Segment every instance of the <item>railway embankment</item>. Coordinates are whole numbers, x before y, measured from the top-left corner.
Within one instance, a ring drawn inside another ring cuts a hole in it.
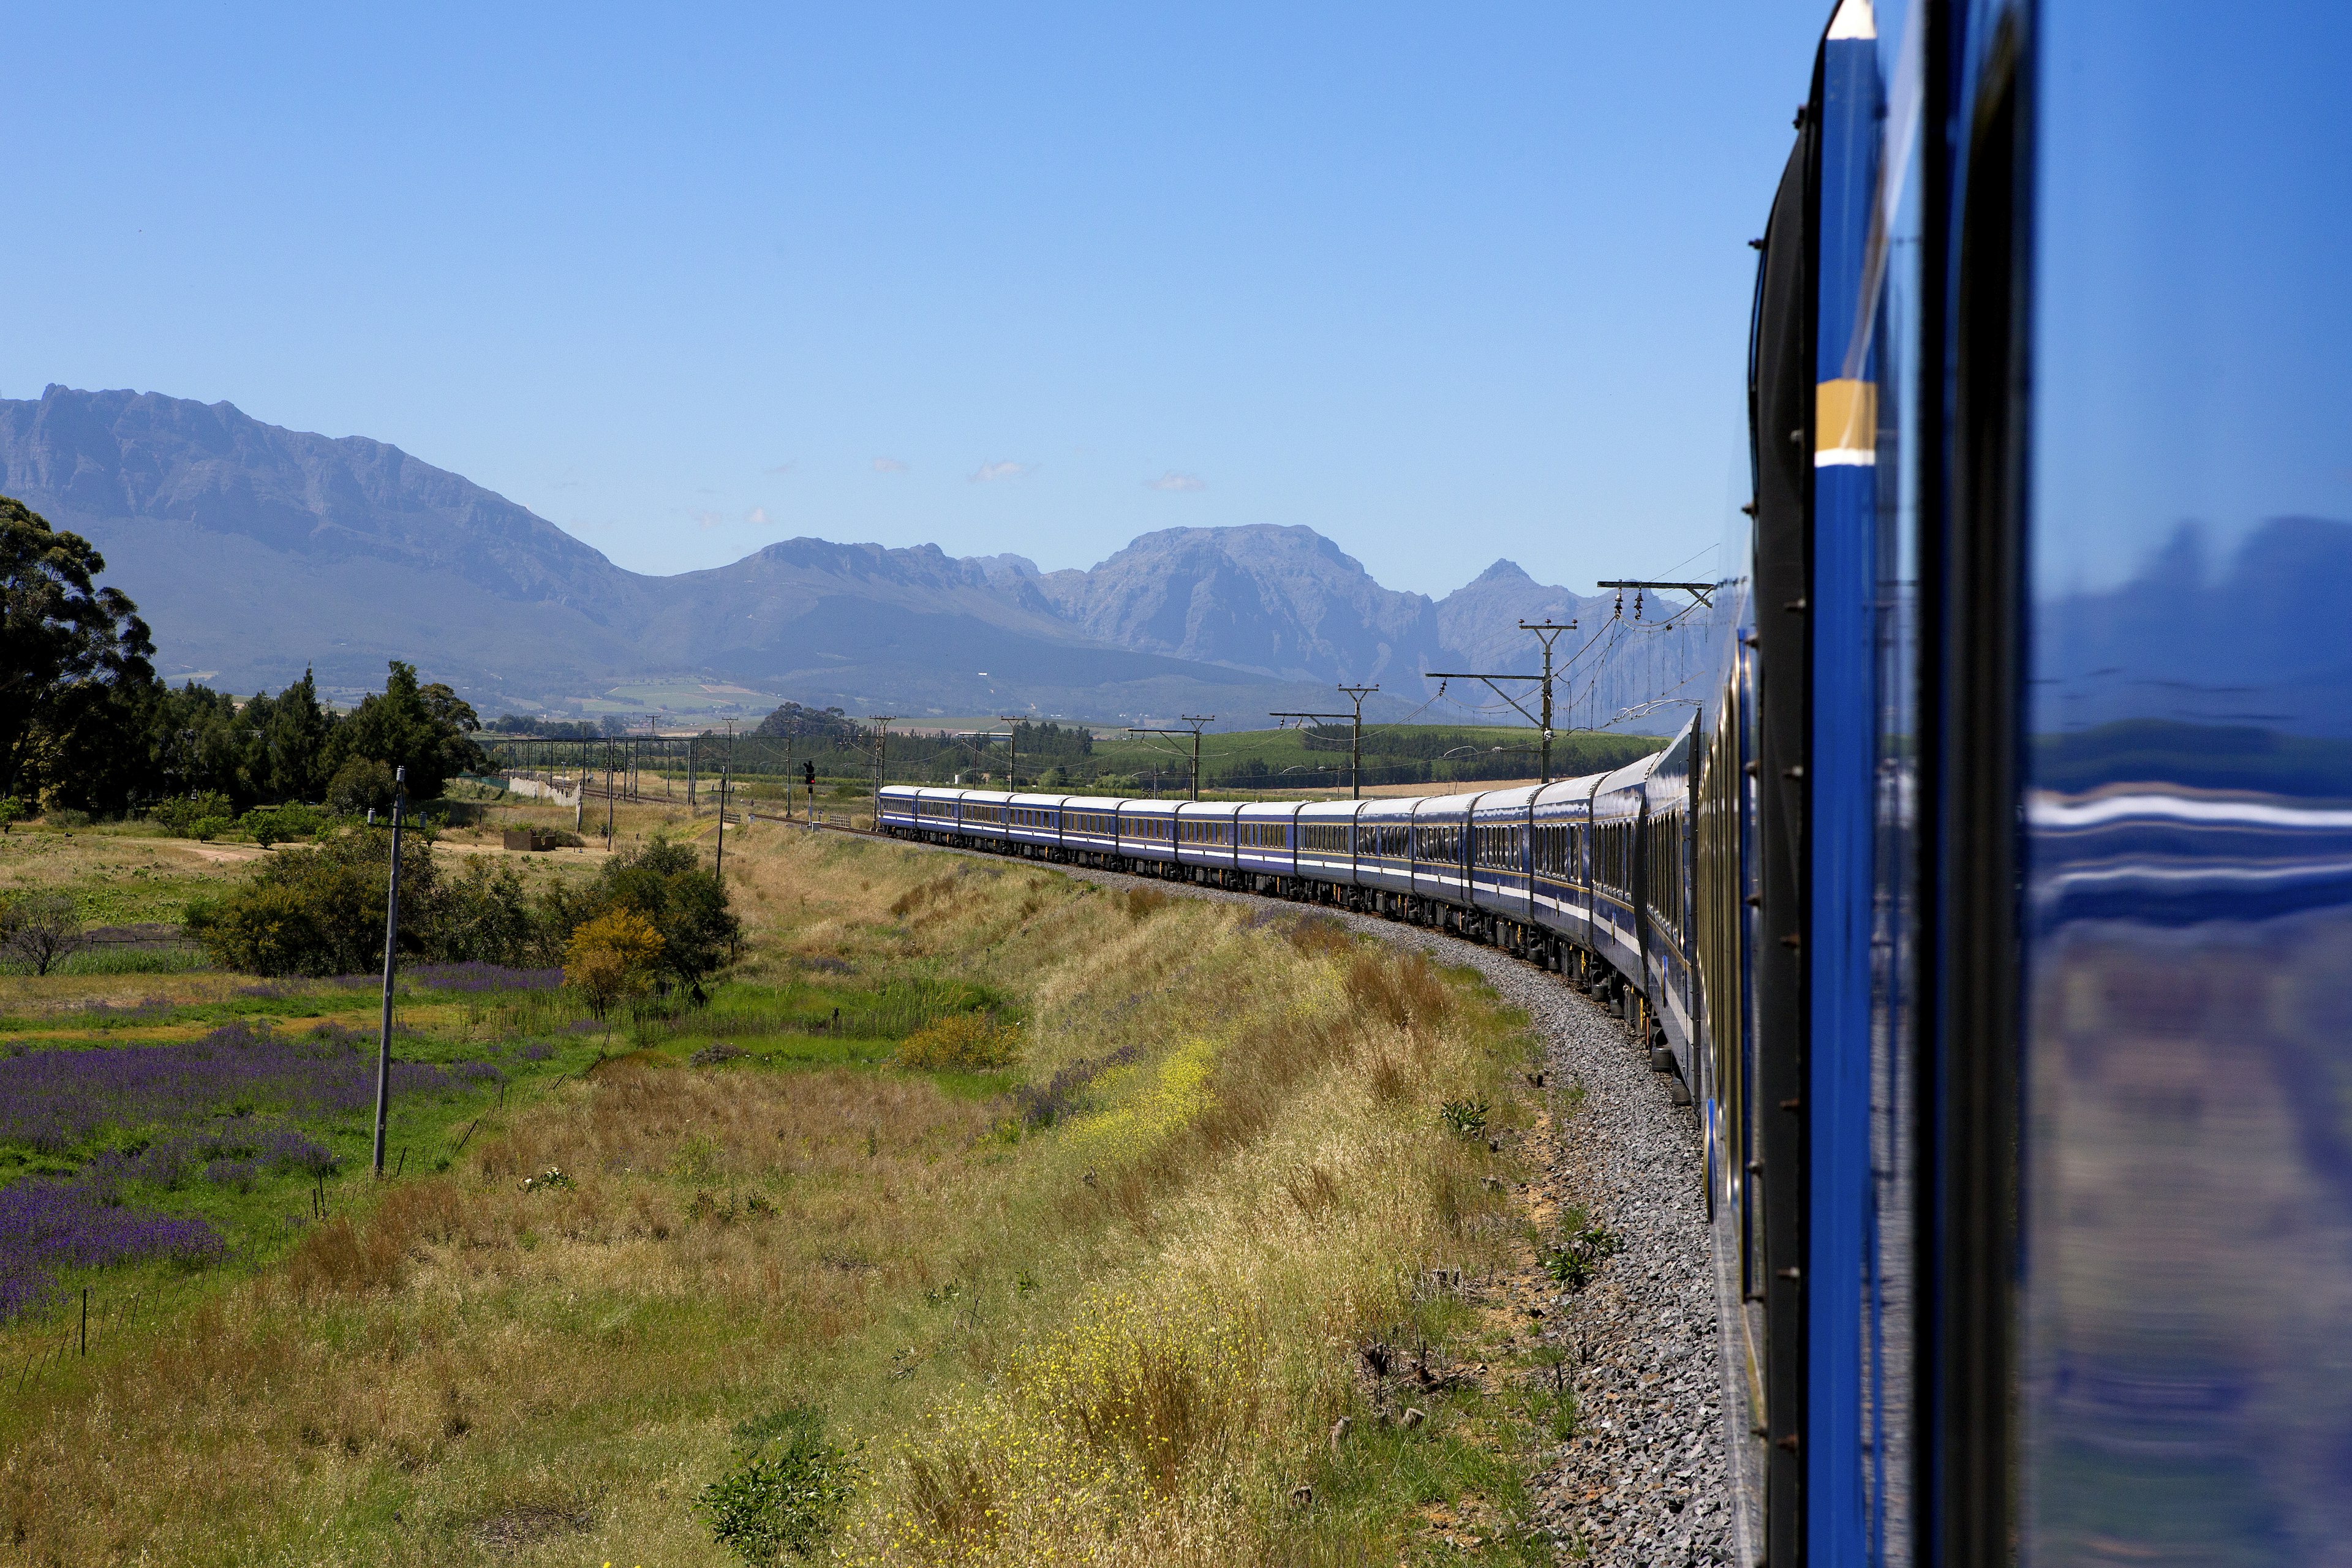
[[[1535,1455],[1530,1487],[1536,1521],[1560,1549],[1595,1563],[1674,1564],[1739,1562],[1738,1498],[1725,1432],[1723,1343],[1705,1195],[1702,1138],[1692,1109],[1677,1105],[1623,1023],[1556,976],[1498,951],[1421,927],[1347,912],[1315,910],[1365,935],[1476,970],[1507,1002],[1524,1009],[1547,1044],[1546,1116],[1530,1165],[1540,1172],[1521,1194],[1537,1241],[1513,1271],[1465,1284],[1489,1317],[1506,1320],[1536,1353],[1520,1357],[1574,1392],[1577,1420],[1566,1439]],[[1113,888],[1145,887],[1210,900],[1279,909],[1262,897],[1068,866],[1066,874]],[[1475,1374],[1496,1384],[1516,1374],[1489,1365]]]

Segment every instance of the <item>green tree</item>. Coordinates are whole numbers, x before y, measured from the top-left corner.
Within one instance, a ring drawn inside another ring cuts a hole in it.
[[[644,918],[662,936],[661,964],[668,976],[698,1000],[703,981],[730,958],[740,938],[740,921],[731,910],[724,886],[693,847],[657,834],[645,845],[611,858],[600,875],[594,894],[600,909],[625,909]]]
[[[338,770],[350,758],[371,759],[391,768],[406,768],[409,797],[419,800],[437,798],[453,774],[487,768],[487,755],[471,737],[482,728],[476,711],[444,683],[420,684],[414,666],[391,660],[385,690],[364,697],[357,709],[335,726],[330,753]]]
[[[26,785],[51,782],[40,776],[45,755],[57,750],[58,737],[70,731],[77,711],[118,685],[144,687],[152,681],[151,637],[131,600],[118,589],[96,585],[105,560],[89,542],[73,533],[58,531],[16,500],[0,496],[0,796],[21,793]]]
[[[327,975],[372,972],[382,963],[391,836],[387,826],[343,833],[310,849],[289,849],[264,859],[254,876],[231,893],[190,906],[185,927],[215,963],[227,969],[264,975]],[[437,957],[446,897],[431,849],[421,835],[410,835],[403,842],[399,946],[407,954]]]
[[[322,798],[328,780],[327,752],[337,720],[318,700],[313,673],[307,668],[303,677],[273,696],[257,693],[242,710],[242,718],[256,740],[246,766],[254,798],[268,802],[313,801]]]
[[[370,757],[352,757],[343,763],[336,771],[326,790],[326,804],[335,812],[354,816],[387,809],[394,800],[395,780],[391,766]]]

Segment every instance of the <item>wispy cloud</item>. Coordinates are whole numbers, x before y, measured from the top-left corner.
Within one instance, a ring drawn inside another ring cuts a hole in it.
[[[781,464],[768,468],[764,471],[767,475],[775,476],[789,475],[796,469],[797,465],[796,461],[787,461]]]
[[[698,510],[690,514],[698,527],[704,530],[715,529],[722,525],[724,520],[719,512],[709,510]]]
[[[755,506],[747,512],[745,519],[746,524],[763,527],[769,524],[770,517],[763,507]]]
[[[1205,482],[1197,476],[1171,469],[1156,479],[1146,481],[1147,488],[1159,491],[1183,492],[1198,491],[1206,489]]]
[[[974,482],[985,482],[1013,479],[1024,477],[1034,466],[1009,460],[985,462],[968,478]]]
[[[911,466],[908,462],[892,457],[877,456],[872,459],[871,467],[875,472],[884,474],[910,472]]]

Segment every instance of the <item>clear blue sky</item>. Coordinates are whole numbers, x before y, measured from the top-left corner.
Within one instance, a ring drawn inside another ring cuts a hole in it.
[[[1502,555],[1550,582],[1665,571],[1712,543],[1744,489],[1742,368],[1752,258],[1827,0],[1662,6],[1556,1],[1534,5],[551,7],[19,7],[10,17],[10,241],[0,254],[0,395],[35,397],[47,382],[226,400],[272,424],[381,438],[524,502],[637,571],[714,566],[793,534],[1029,554],[1048,568],[1092,563],[1143,531],[1179,524],[1307,523],[1396,586],[1442,595]]]

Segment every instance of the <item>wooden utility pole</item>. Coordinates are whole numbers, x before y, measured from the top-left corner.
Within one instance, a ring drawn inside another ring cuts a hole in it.
[[[1377,684],[1367,686],[1340,686],[1335,689],[1354,700],[1352,714],[1308,712],[1270,712],[1268,716],[1312,721],[1352,720],[1350,759],[1351,798],[1360,799],[1360,771],[1361,707],[1364,697],[1380,689]]]
[[[725,721],[728,732],[729,745],[726,758],[722,764],[722,779],[719,791],[716,862],[714,875],[723,889],[723,861],[726,818],[731,783],[731,765],[734,751],[734,720]]]
[[[378,1065],[373,1148],[373,1172],[375,1179],[382,1180],[384,1164],[389,1098],[390,1037],[392,1032],[396,958],[401,842],[404,803],[404,766],[395,769],[395,794],[393,809],[385,941],[383,973]]]

